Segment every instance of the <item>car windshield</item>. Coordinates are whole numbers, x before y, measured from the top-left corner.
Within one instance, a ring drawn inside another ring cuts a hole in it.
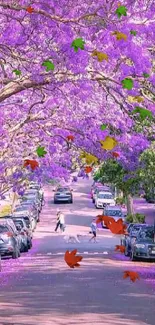
[[[122,214],[122,211],[120,210],[105,210],[105,215],[108,216],[120,216],[121,218]]]
[[[110,194],[105,194],[99,193],[98,196],[99,199],[113,199],[113,196]]]
[[[149,229],[145,230],[141,232],[140,231],[139,238],[140,239],[149,240],[153,240],[154,238],[154,229]]]
[[[63,192],[70,191],[70,189],[68,188],[59,188],[58,187],[57,192]]]
[[[9,227],[5,226],[0,225],[0,233],[8,232],[8,228]]]

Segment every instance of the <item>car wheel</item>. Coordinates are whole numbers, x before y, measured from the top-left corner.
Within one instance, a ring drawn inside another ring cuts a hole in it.
[[[58,203],[56,202],[58,201],[54,200],[54,204]]]
[[[12,254],[12,258],[14,259],[18,259],[16,258],[20,257],[20,252],[17,247],[16,247],[13,253]]]
[[[32,241],[29,241],[28,244],[28,249],[31,249],[32,247]]]
[[[92,202],[95,203],[95,200],[93,198]]]
[[[38,218],[37,223],[40,222],[40,218]]]
[[[130,256],[130,253],[128,252],[128,248],[129,247],[125,246],[125,250],[124,255],[126,256]]]
[[[73,200],[70,200],[69,203],[72,204],[73,202]]]
[[[136,261],[136,257],[134,256],[133,251],[131,251],[130,256],[130,260],[132,261]]]
[[[29,249],[28,244],[25,246],[24,252],[28,252]]]

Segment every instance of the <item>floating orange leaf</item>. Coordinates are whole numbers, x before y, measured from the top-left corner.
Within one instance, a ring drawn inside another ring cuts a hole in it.
[[[105,223],[105,226],[107,222],[112,222],[114,219],[111,217],[103,215],[98,215],[97,218],[96,222],[97,224],[103,222]]]
[[[72,135],[68,135],[67,138],[68,141],[73,141],[74,140],[74,136]]]
[[[85,169],[85,173],[90,173],[92,171],[92,167],[88,166],[86,166]]]
[[[140,278],[138,273],[134,271],[124,271],[124,274],[123,279],[127,279],[125,278],[130,277],[130,280],[133,282],[135,282],[137,278],[139,281]]]
[[[30,6],[26,8],[26,10],[28,13],[32,13],[34,10],[35,9]]]
[[[92,56],[97,56],[99,62],[102,62],[104,60],[108,61],[108,55],[105,53],[94,50],[92,54]]]
[[[32,170],[35,170],[38,166],[39,168],[39,165],[37,161],[35,160],[30,160],[26,159],[24,162],[24,167],[26,167],[30,165]]]
[[[110,229],[113,234],[125,234],[126,232],[126,230],[127,226],[123,224],[123,220],[121,218],[116,221],[113,218],[113,220],[109,222],[109,221],[106,222],[106,226]]]
[[[125,246],[121,245],[116,245],[115,247],[115,251],[120,251],[121,253],[125,253]]]
[[[64,259],[66,263],[70,268],[78,267],[81,265],[77,262],[79,262],[84,258],[81,256],[75,256],[77,252],[77,249],[74,250],[70,252],[67,250],[65,254]]]
[[[112,156],[115,158],[118,158],[119,157],[119,153],[115,152],[112,152]]]
[[[112,137],[107,136],[105,139],[106,140],[101,140],[100,142],[103,149],[107,150],[111,150],[119,143]]]

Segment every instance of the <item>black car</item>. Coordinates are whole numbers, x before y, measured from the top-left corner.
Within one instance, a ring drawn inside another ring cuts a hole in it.
[[[18,259],[16,258],[20,257],[20,250],[19,246],[18,241],[15,234],[12,229],[9,225],[10,224],[0,224],[0,255],[2,256],[11,255],[13,259]]]
[[[140,230],[137,237],[131,246],[130,259],[133,261],[140,259],[151,260],[155,260],[155,230],[153,226],[149,226],[149,225],[142,229]]]
[[[147,224],[132,224],[134,225],[127,230],[128,234],[124,235],[124,236],[121,240],[121,245],[125,246],[125,256],[129,256],[131,252],[131,247],[133,242],[136,238],[140,230],[141,229],[147,226],[145,225]]]
[[[73,203],[73,199],[72,190],[68,187],[59,187],[58,189],[57,187],[56,193],[54,195],[54,201],[55,205],[57,203],[65,203],[65,202],[69,203]]]

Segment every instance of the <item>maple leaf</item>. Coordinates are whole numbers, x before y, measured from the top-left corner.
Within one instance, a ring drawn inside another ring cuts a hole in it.
[[[143,73],[143,75],[145,78],[149,78],[151,76],[147,73]]]
[[[85,173],[90,173],[92,171],[92,167],[88,166],[86,166],[85,169]]]
[[[21,70],[16,69],[11,72],[13,72],[17,75],[21,76],[19,75],[21,75]]]
[[[34,10],[35,9],[30,6],[26,8],[26,10],[28,13],[32,13]]]
[[[136,106],[136,108],[132,111],[133,115],[135,113],[139,113],[140,117],[142,121],[145,120],[146,116],[147,117],[150,119],[152,119],[153,118],[152,113],[152,112],[144,108]]]
[[[96,223],[97,224],[103,222],[104,222],[105,226],[107,222],[113,222],[114,219],[111,217],[103,215],[99,215],[95,218],[97,218]]]
[[[125,79],[121,81],[121,82],[123,86],[123,88],[130,90],[133,88],[133,80],[129,78],[125,78]]]
[[[101,52],[94,50],[92,54],[92,56],[97,56],[99,62],[102,62],[104,60],[108,61],[108,55],[102,52]]]
[[[84,258],[81,256],[75,256],[77,252],[77,249],[74,250],[70,252],[67,250],[64,256],[64,259],[66,263],[70,268],[78,267],[81,265],[77,262],[79,262]]]
[[[126,225],[123,224],[123,220],[121,218],[116,221],[113,219],[114,220],[109,222],[109,221],[106,222],[106,226],[110,229],[113,234],[125,234]]]
[[[120,251],[121,253],[125,253],[125,246],[121,245],[116,245],[115,247],[115,251]]]
[[[138,31],[132,30],[130,30],[130,34],[136,36],[137,32]]]
[[[106,124],[102,124],[100,128],[103,132],[107,127],[107,125]]]
[[[127,279],[125,278],[130,277],[130,280],[133,282],[135,282],[137,278],[139,281],[140,278],[138,273],[134,271],[124,271],[124,274],[123,279]]]
[[[144,98],[143,98],[139,96],[128,96],[128,98],[127,98],[130,103],[138,102],[139,103],[144,101]]]
[[[107,150],[111,150],[119,143],[113,138],[108,136],[104,139],[106,140],[101,140],[100,142],[103,149]]]
[[[24,167],[26,167],[30,165],[32,170],[35,170],[38,166],[39,168],[39,165],[37,161],[36,160],[32,160],[26,159],[24,162]]]
[[[45,60],[42,64],[42,66],[45,66],[46,68],[46,70],[47,72],[51,70],[53,71],[55,67],[53,63],[49,60]]]
[[[68,135],[67,138],[68,141],[73,141],[74,140],[74,136],[72,135]]]
[[[117,13],[119,19],[120,18],[121,18],[122,15],[127,16],[127,8],[124,6],[119,6],[115,12],[116,15]]]
[[[111,35],[116,35],[116,39],[119,40],[120,40],[124,39],[126,42],[127,38],[127,35],[123,33],[116,31],[115,31],[111,33],[113,34]]]
[[[38,148],[36,150],[38,156],[40,157],[44,157],[47,153],[45,150],[45,147],[38,146]]]
[[[115,152],[112,152],[112,156],[115,158],[118,158],[119,157],[119,153]]]
[[[77,50],[79,49],[84,50],[84,46],[85,42],[82,38],[78,38],[76,39],[72,42],[71,47],[74,47],[75,52],[79,51]]]

